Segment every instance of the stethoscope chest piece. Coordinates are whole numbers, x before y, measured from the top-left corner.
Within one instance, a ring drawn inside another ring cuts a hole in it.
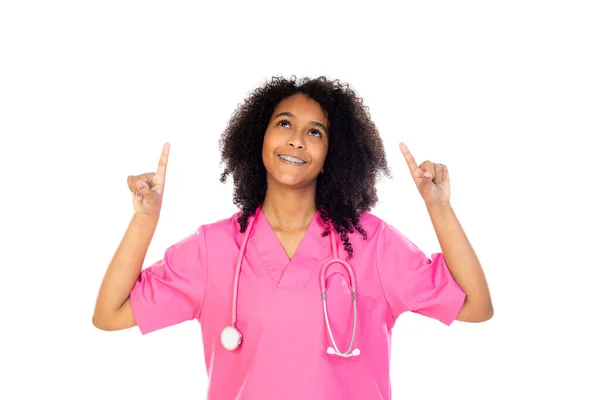
[[[238,330],[233,326],[226,326],[221,333],[221,342],[224,348],[231,351],[236,349],[240,344],[242,340],[242,336],[239,330]]]

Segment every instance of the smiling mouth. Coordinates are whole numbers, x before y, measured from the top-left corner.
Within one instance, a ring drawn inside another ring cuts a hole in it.
[[[306,164],[306,161],[291,156],[285,155],[278,155],[278,157],[284,161],[285,161],[299,165]]]

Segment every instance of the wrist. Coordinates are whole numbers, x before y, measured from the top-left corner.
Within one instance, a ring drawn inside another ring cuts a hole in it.
[[[431,214],[437,214],[452,210],[452,207],[449,201],[440,203],[432,204],[428,204],[426,205],[427,211]]]
[[[146,225],[148,224],[152,224],[156,225],[158,222],[159,218],[159,214],[134,213],[133,217],[132,218],[133,221],[139,223]]]
[[[450,200],[438,203],[436,203],[426,204],[427,208],[440,208],[451,207]]]

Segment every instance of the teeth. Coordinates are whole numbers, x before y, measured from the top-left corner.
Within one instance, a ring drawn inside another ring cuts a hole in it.
[[[292,162],[299,164],[303,164],[306,162],[304,161],[290,156],[284,155],[279,155],[280,158],[287,161]]]

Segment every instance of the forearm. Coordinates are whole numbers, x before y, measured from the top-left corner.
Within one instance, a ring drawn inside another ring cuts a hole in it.
[[[94,320],[100,320],[117,312],[129,297],[131,290],[140,274],[146,254],[158,223],[158,217],[154,217],[142,215],[134,215],[122,240],[109,265],[102,282],[99,292],[94,313]]]
[[[489,319],[494,314],[489,290],[481,264],[450,204],[445,205],[431,206],[427,207],[435,231],[446,263],[455,280],[466,294],[466,302],[464,308],[456,319],[477,321]]]

